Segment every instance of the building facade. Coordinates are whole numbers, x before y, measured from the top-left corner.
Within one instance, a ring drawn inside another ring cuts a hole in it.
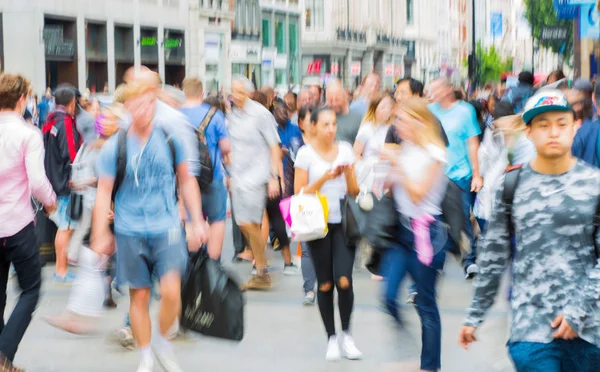
[[[259,0],[235,0],[234,8],[235,14],[232,30],[232,39],[229,54],[233,75],[243,75],[249,79],[258,87],[262,86],[261,64],[262,60],[262,46],[261,42],[262,24],[262,18]]]
[[[262,49],[262,78],[263,84],[273,86],[281,91],[298,90],[300,86],[301,42],[301,27],[302,5],[299,0],[260,0],[262,19],[261,25]]]
[[[0,4],[2,20],[2,67],[4,71],[23,74],[32,80],[35,91],[41,93],[48,87],[55,88],[59,83],[68,82],[82,90],[88,88],[93,92],[112,91],[122,80],[123,73],[131,66],[143,64],[158,72],[164,82],[172,84],[180,83],[188,71],[190,64],[189,57],[188,0],[106,0],[102,1],[82,0],[2,0]]]
[[[350,0],[304,0],[304,13],[302,17],[302,55],[301,74],[303,84],[325,83],[330,77],[340,78],[348,88],[356,87],[365,75],[374,70],[384,77],[383,82],[385,87],[391,88],[398,77],[404,75],[406,61],[410,65],[414,56],[414,44],[409,40],[403,40],[403,22],[401,18],[405,16],[406,0],[376,0],[372,1]],[[412,54],[405,61],[405,54]]]

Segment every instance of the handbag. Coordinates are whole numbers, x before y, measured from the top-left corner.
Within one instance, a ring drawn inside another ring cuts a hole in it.
[[[353,198],[347,196],[341,199],[342,228],[346,242],[347,248],[356,248],[362,237],[362,233],[360,227],[360,221],[361,213],[358,205]]]
[[[324,238],[328,232],[328,205],[326,197],[319,194],[304,194],[302,189],[299,194],[291,197],[290,210],[289,214],[291,217],[291,225],[290,230],[292,234],[292,238],[300,242],[316,240]]]
[[[379,251],[389,248],[395,241],[397,232],[397,227],[399,219],[394,200],[391,196],[386,194],[381,199],[375,198],[373,207],[367,216],[365,235],[369,243],[373,248],[374,250]]]

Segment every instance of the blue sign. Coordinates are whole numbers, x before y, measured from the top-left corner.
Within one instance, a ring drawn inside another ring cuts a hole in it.
[[[502,13],[492,13],[490,14],[491,20],[490,24],[491,26],[491,37],[494,38],[498,37],[502,37],[503,29],[503,18]]]
[[[557,13],[557,18],[560,20],[572,20],[578,17],[579,5],[573,5],[571,0],[554,0],[554,8]]]
[[[585,39],[600,40],[600,14],[597,9],[595,3],[590,5],[581,5],[580,30],[580,38]]]

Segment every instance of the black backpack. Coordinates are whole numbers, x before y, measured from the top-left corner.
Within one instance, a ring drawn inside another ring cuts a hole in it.
[[[513,203],[520,176],[521,170],[522,169],[521,164],[508,169],[505,174],[504,187],[502,195],[502,201],[505,206],[505,212],[508,224],[508,229],[511,237],[515,232],[512,216],[513,207]],[[597,252],[600,247],[596,246],[596,241],[595,237],[600,227],[600,201],[597,205],[595,215],[593,221],[594,226],[593,239],[596,250]]]
[[[217,108],[211,107],[204,118],[197,130],[199,160],[200,166],[200,175],[196,178],[201,191],[205,191],[212,184],[214,175],[214,166],[212,162],[210,153],[206,141],[205,132],[207,127],[216,113]]]
[[[127,163],[127,148],[126,144],[127,131],[123,130],[119,130],[117,134],[117,170],[111,198],[113,203],[114,203],[116,195],[123,182],[125,175]],[[175,146],[173,143],[172,138],[163,128],[159,129],[162,131],[165,137],[171,153],[173,169],[175,175],[177,174],[176,151]]]

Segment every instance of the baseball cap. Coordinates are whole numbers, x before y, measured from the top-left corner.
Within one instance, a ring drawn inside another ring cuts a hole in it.
[[[564,93],[558,90],[550,89],[543,89],[530,98],[525,105],[523,116],[523,120],[526,124],[530,124],[531,120],[536,116],[543,113],[555,111],[561,111],[563,112],[572,111],[572,109],[568,102]]]

